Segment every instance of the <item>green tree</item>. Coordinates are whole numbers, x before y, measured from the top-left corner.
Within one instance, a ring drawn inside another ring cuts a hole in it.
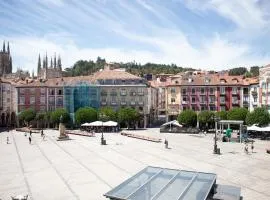
[[[45,122],[46,113],[44,112],[40,112],[36,114],[35,119],[37,123],[37,127],[38,129],[41,124],[43,128],[43,125]]]
[[[259,76],[259,66],[254,66],[250,68],[250,72],[252,75],[253,76]]]
[[[126,108],[120,108],[119,112],[118,113],[118,118],[119,122],[125,123],[129,129],[130,125],[135,125],[135,124],[139,119],[140,116],[137,110],[133,108],[128,107]]]
[[[241,120],[245,122],[245,121],[248,111],[246,108],[234,108],[229,111],[228,110],[227,118],[228,116],[228,120]]]
[[[19,120],[23,121],[23,123],[27,125],[28,127],[30,123],[30,122],[35,119],[36,113],[33,109],[27,109],[19,113]]]
[[[117,121],[117,112],[116,112],[110,107],[103,107],[99,109],[98,116],[99,120],[105,121],[109,121],[109,120],[113,121]]]
[[[227,112],[225,111],[219,111],[215,113],[217,117],[218,116],[220,119],[221,120],[227,120]]]
[[[260,126],[268,125],[270,121],[270,116],[268,110],[264,108],[255,108],[254,111],[251,112],[247,114],[246,119],[246,123],[249,125],[258,124]]]
[[[189,126],[195,127],[197,123],[197,116],[196,112],[195,112],[192,110],[184,110],[186,111],[182,111],[179,115],[177,119],[179,123],[184,125]]]
[[[247,68],[243,67],[236,67],[238,68],[233,68],[229,70],[229,75],[232,76],[239,75],[243,75],[248,71]]]
[[[77,124],[82,124],[86,122],[92,122],[97,120],[97,113],[96,109],[89,107],[82,107],[84,108],[80,108],[76,111],[75,116],[75,120]]]
[[[53,124],[58,125],[60,122],[60,118],[62,115],[63,119],[63,123],[68,123],[70,119],[69,113],[68,113],[66,109],[62,108],[59,108],[54,111],[52,113],[51,111],[50,120]]]
[[[209,128],[209,124],[214,122],[214,118],[215,114],[213,112],[209,111],[203,111],[199,113],[198,116],[198,120],[200,124],[206,125],[207,129]]]

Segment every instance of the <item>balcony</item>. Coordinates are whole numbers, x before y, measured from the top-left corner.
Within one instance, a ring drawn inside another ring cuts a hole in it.
[[[131,101],[130,104],[131,105],[133,106],[137,104],[136,103],[135,101]]]
[[[117,105],[117,102],[111,102],[111,105]]]
[[[239,104],[239,103],[238,99],[237,101],[232,101],[233,106],[234,105]]]
[[[107,105],[107,102],[106,101],[102,101],[101,104],[101,105],[105,106],[103,105]]]
[[[131,91],[130,94],[130,96],[136,96],[136,92],[135,91]],[[164,94],[164,96],[165,96],[165,95]]]
[[[144,105],[144,103],[145,102],[142,101],[138,102],[138,105]]]
[[[123,105],[127,105],[127,102],[122,101],[120,104]]]
[[[252,96],[257,96],[258,94],[258,92],[257,91],[253,91],[251,92]]]
[[[248,105],[249,103],[249,101],[248,100],[244,100],[243,103],[244,105]]]

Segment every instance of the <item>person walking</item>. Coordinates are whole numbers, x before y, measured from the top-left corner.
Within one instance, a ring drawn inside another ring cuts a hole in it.
[[[168,147],[168,143],[167,139],[165,139],[164,143],[165,145],[166,150]]]
[[[254,141],[252,141],[251,146],[252,153],[253,153],[254,147]]]
[[[31,139],[32,141],[31,136],[29,136],[28,140],[29,138],[29,144],[31,144]]]
[[[8,145],[9,143],[9,137],[7,135],[7,141],[6,141]]]
[[[30,138],[32,136],[32,132],[30,128]]]
[[[244,150],[247,155],[248,153],[248,144],[246,142],[245,145]]]

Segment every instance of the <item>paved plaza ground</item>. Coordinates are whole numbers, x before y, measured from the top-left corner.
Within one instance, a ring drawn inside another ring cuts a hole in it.
[[[203,172],[212,172],[217,174],[217,183],[233,185],[241,187],[244,200],[270,200],[270,155],[265,153],[265,148],[270,146],[270,141],[264,141],[256,140],[255,145],[255,153],[246,155],[243,150],[245,145],[237,143],[217,143],[221,149],[222,155],[215,155],[212,153],[213,149],[213,135],[206,135],[160,134],[158,129],[150,129],[142,131],[132,131],[138,134],[149,135],[162,138],[168,138],[170,149],[165,149],[163,143],[155,143],[123,136],[119,134],[104,134],[107,141],[108,145],[104,146],[100,146],[100,134],[96,134],[96,137],[87,137],[71,135],[72,140],[66,141],[56,141],[59,132],[52,130],[45,130],[46,138],[44,142],[39,134],[32,133],[33,140],[30,146],[28,142],[28,138],[24,136],[24,133],[13,131],[0,133],[1,140],[0,147],[0,199],[10,199],[10,195],[25,194],[29,194],[31,199],[40,200],[62,200],[77,199],[94,200],[107,199],[102,195],[110,190],[148,165],[178,169],[202,171]],[[8,135],[10,139],[10,144],[6,144],[6,138]]]

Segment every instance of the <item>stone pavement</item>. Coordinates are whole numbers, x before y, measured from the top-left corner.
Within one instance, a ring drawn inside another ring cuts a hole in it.
[[[104,135],[108,145],[104,146],[100,146],[100,133],[93,137],[87,137],[72,135],[70,136],[72,140],[66,141],[56,141],[59,132],[52,130],[45,130],[46,137],[44,142],[39,134],[33,134],[32,146],[28,142],[28,138],[24,136],[24,133],[13,131],[0,133],[0,199],[10,199],[10,196],[20,194],[29,194],[31,199],[40,200],[82,199],[93,200],[107,199],[102,195],[148,165],[178,169],[202,171],[203,172],[212,172],[217,174],[217,183],[233,185],[241,187],[244,200],[256,200],[254,199],[266,200],[270,200],[270,175],[269,171],[270,161],[270,155],[265,153],[265,148],[270,145],[270,141],[263,141],[257,140],[255,143],[255,153],[246,155],[243,150],[245,145],[237,143],[217,143],[221,149],[222,155],[216,155],[212,154],[213,148],[213,135],[190,135],[160,134],[157,129],[150,129],[141,131],[132,131],[133,133],[146,135],[168,139],[170,149],[164,149],[164,143],[155,143],[127,137],[112,133]],[[10,144],[6,144],[6,137],[9,136]]]

